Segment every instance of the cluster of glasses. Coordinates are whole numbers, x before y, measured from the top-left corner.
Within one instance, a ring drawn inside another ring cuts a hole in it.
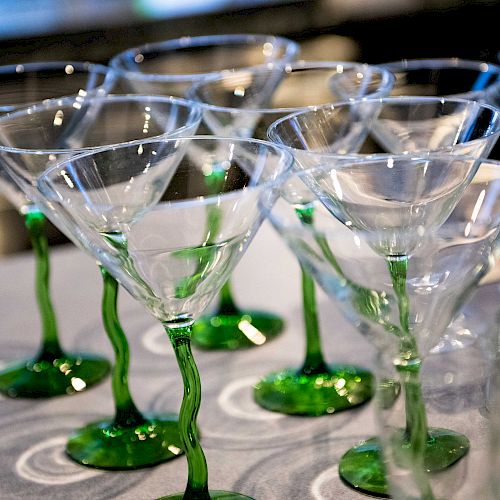
[[[34,63],[0,67],[0,188],[25,218],[36,261],[36,292],[42,323],[42,342],[37,356],[5,367],[0,373],[0,392],[12,397],[44,398],[85,391],[111,373],[115,416],[79,428],[68,438],[66,453],[81,465],[112,470],[139,469],[186,454],[189,475],[185,492],[164,497],[204,500],[250,498],[242,494],[208,489],[208,471],[196,421],[201,399],[200,379],[191,348],[230,350],[261,346],[284,331],[284,320],[271,312],[240,309],[233,297],[228,278],[266,217],[300,261],[305,343],[304,364],[267,374],[253,387],[255,402],[269,411],[313,417],[348,410],[375,398],[380,434],[347,450],[338,464],[340,477],[352,488],[376,496],[402,499],[497,498],[500,485],[489,464],[500,461],[498,421],[498,331],[482,335],[463,328],[462,308],[497,258],[500,226],[500,165],[493,150],[500,131],[500,67],[482,62],[456,60],[415,60],[376,65],[337,61],[299,61],[299,46],[291,40],[268,35],[229,35],[213,37],[188,37],[130,49],[112,58],[108,66],[76,62]],[[48,244],[44,228],[46,217],[80,248],[94,257],[103,276],[102,322],[116,355],[113,365],[98,355],[65,352],[61,346],[49,290]],[[143,415],[134,402],[128,386],[129,347],[116,310],[119,283],[163,325],[172,344],[185,388],[180,414]],[[378,355],[375,376],[364,367],[326,363],[321,346],[315,282],[330,296],[346,318],[375,345]],[[202,315],[219,294],[216,311]],[[464,466],[472,470],[473,482],[464,480]],[[474,355],[474,369],[466,365]]]

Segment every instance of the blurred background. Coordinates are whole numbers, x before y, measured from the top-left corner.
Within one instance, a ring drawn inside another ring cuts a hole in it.
[[[47,60],[87,60],[106,64],[113,55],[127,48],[147,43],[186,36],[231,33],[262,33],[286,36],[299,42],[302,48],[301,57],[305,59],[357,61],[375,64],[406,58],[456,57],[498,63],[500,44],[498,35],[500,0],[207,0],[0,0],[0,64],[8,64]],[[0,256],[28,249],[29,243],[22,219],[0,194]],[[52,227],[49,240],[54,244],[66,242]]]

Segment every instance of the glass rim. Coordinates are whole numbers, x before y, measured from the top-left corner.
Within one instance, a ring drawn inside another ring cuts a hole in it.
[[[45,61],[0,65],[0,83],[3,76],[13,78],[17,76],[21,77],[24,75],[26,79],[33,78],[36,73],[41,73],[45,71],[64,70],[66,74],[60,74],[61,78],[65,76],[69,77],[74,74],[75,70],[77,75],[90,74],[99,75],[104,78],[100,84],[95,86],[93,90],[103,89],[110,78],[115,78],[116,72],[108,66],[97,63],[86,61],[70,61],[63,60],[61,61]],[[2,114],[10,112],[30,106],[40,101],[31,101],[29,102],[0,104],[0,113]],[[65,71],[68,66],[73,68],[72,72]],[[59,97],[65,97],[69,95]]]
[[[148,138],[151,139],[172,136],[172,138],[190,128],[202,119],[202,113],[200,108],[196,102],[185,99],[171,96],[128,94],[108,94],[106,95],[92,95],[83,99],[85,103],[96,101],[116,102],[129,101],[161,102],[165,103],[170,102],[179,106],[185,107],[193,111],[193,115],[186,124],[170,132],[165,132]],[[99,146],[76,148],[65,148],[57,149],[53,148],[39,149],[13,147],[0,144],[0,152],[20,154],[42,155],[59,154],[77,154],[90,152],[110,146],[125,144],[133,145],[146,139],[135,139],[130,141]],[[0,115],[0,128],[4,121],[7,122],[11,119],[21,116],[32,116],[38,112],[46,111],[63,106],[71,106],[75,101],[75,97],[64,97],[45,100],[30,106]]]
[[[145,73],[124,68],[122,64],[125,58],[132,56],[135,58],[139,53],[148,52],[156,50],[169,49],[173,50],[194,47],[200,47],[210,44],[223,47],[235,42],[241,45],[245,45],[249,41],[253,42],[264,41],[277,41],[286,48],[285,56],[292,59],[300,52],[300,47],[298,43],[290,39],[285,37],[267,34],[227,34],[225,35],[216,35],[188,36],[145,44],[127,49],[117,54],[110,59],[109,63],[109,67],[115,71],[118,75],[132,80],[150,82],[162,82],[166,83],[171,82],[192,82],[209,77],[218,73],[223,70],[217,70],[199,73],[170,74],[158,73]],[[249,66],[238,69],[248,69],[257,66]],[[258,66],[266,66],[265,62]]]
[[[11,73],[21,75],[30,72],[40,71],[53,69],[64,68],[69,65],[73,66],[76,69],[85,71],[90,69],[107,74],[115,71],[109,66],[103,64],[87,61],[59,60],[61,61],[40,61],[12,64],[0,65],[0,75]],[[17,70],[22,67],[22,71]]]
[[[414,156],[401,154],[392,154],[387,156],[377,155],[363,157],[346,155],[338,155],[338,159],[347,162],[353,162],[357,165],[361,165],[367,163],[380,162],[387,163],[387,159],[423,161],[445,159],[451,158],[464,161],[470,161],[474,166],[471,181],[467,185],[466,189],[471,185],[475,184],[474,179],[477,173],[482,166],[493,167],[498,171],[499,175],[493,180],[500,181],[500,160],[484,157],[477,157],[470,155],[452,155],[442,152],[431,152],[425,155],[414,154]],[[265,217],[269,218],[270,222],[278,227],[304,231],[314,232],[318,230],[301,224],[297,217],[291,223],[290,220],[275,214],[273,210],[274,205],[264,204],[262,198],[259,202],[264,212]],[[326,166],[316,166],[306,169],[299,168],[290,170],[281,175],[276,187],[278,191],[278,198],[284,198],[282,194],[282,187],[292,179],[300,179],[312,173],[336,170],[334,168]],[[314,199],[305,205],[314,202],[321,202],[308,186],[304,183],[307,189],[314,195]],[[321,233],[330,233],[331,229],[321,229]],[[491,181],[482,181],[483,185]],[[290,205],[294,204],[285,200]],[[338,167],[342,170],[342,164]]]
[[[402,59],[398,61],[392,61],[378,65],[393,71],[398,70],[401,72],[408,70],[439,69],[476,70],[481,73],[485,73],[494,70],[494,72],[500,76],[500,65],[484,61],[458,58],[417,58],[413,59]]]
[[[313,113],[324,110],[332,110],[341,106],[344,107],[354,106],[363,103],[369,104],[374,103],[383,104],[387,102],[390,104],[403,104],[407,102],[414,101],[418,103],[446,102],[464,104],[489,109],[498,119],[494,130],[489,133],[486,137],[490,137],[500,134],[500,108],[486,103],[464,98],[456,97],[420,96],[390,96],[381,98],[363,98],[331,104],[332,103],[313,107],[304,110],[300,110],[278,119],[271,124],[267,130],[267,136],[270,141],[280,144],[292,152],[298,152],[316,157],[336,157],[341,155],[339,153],[317,152],[304,149],[300,149],[284,144],[279,141],[275,131],[277,127],[286,122],[308,113]],[[357,157],[374,156],[386,157],[395,155],[392,153],[375,153],[373,154],[351,153],[347,156]],[[480,138],[471,141],[467,141],[467,144],[472,144],[485,138]],[[450,147],[437,150],[434,152],[444,152],[449,151]],[[406,153],[409,154],[417,154],[418,151]]]
[[[243,113],[254,114],[293,113],[300,110],[306,110],[317,107],[318,105],[299,106],[291,107],[263,108],[236,108],[225,106],[220,106],[207,103],[197,98],[194,94],[200,87],[224,80],[225,78],[237,76],[246,72],[257,73],[271,71],[275,68],[283,68],[286,74],[288,68],[295,69],[316,69],[325,70],[337,68],[340,65],[347,69],[360,68],[369,68],[378,71],[383,77],[383,86],[376,91],[368,95],[372,98],[378,98],[395,80],[394,74],[379,65],[372,65],[364,63],[339,61],[316,61],[300,60],[287,63],[270,63],[249,68],[244,68],[232,70],[224,70],[219,72],[213,76],[196,82],[188,89],[186,95],[189,99],[199,103],[200,106],[205,110],[235,114]],[[338,101],[339,103],[348,101]]]
[[[37,179],[37,187],[39,191],[43,192],[39,185],[47,185],[51,190],[52,181],[50,177],[55,175],[54,172],[59,172],[68,164],[77,160],[97,154],[113,150],[126,148],[143,144],[150,144],[154,143],[163,144],[167,142],[189,142],[196,141],[229,142],[250,143],[265,146],[268,150],[272,150],[279,155],[282,160],[286,162],[286,168],[273,179],[268,180],[258,184],[254,184],[250,181],[248,186],[228,192],[205,196],[199,196],[181,200],[173,200],[157,205],[171,205],[177,207],[184,205],[209,205],[224,200],[240,196],[240,192],[246,192],[263,189],[277,184],[280,180],[282,175],[290,170],[294,162],[293,155],[284,148],[277,144],[259,139],[249,138],[228,137],[205,135],[197,135],[193,136],[179,137],[150,138],[146,140],[135,141],[135,143],[122,143],[115,145],[100,147],[90,151],[83,152],[58,162],[44,171]],[[156,206],[147,212],[157,210],[161,210],[162,206]]]
[[[484,98],[496,89],[500,89],[500,65],[493,63],[480,60],[473,60],[457,58],[432,58],[420,59],[405,59],[384,63],[379,65],[388,69],[395,74],[408,74],[419,71],[436,71],[470,73],[476,74],[477,79],[473,86],[451,94],[447,94],[449,97],[455,95],[475,99],[479,99]],[[483,82],[483,78],[496,75],[496,79],[485,86],[487,82]]]

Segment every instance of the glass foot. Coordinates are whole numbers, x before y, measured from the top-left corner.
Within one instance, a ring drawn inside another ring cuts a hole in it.
[[[43,359],[32,359],[10,365],[0,371],[0,392],[11,397],[36,398],[46,398],[81,392],[102,381],[109,373],[111,366],[107,360],[98,356],[88,355],[69,354],[53,360]]]
[[[135,469],[154,465],[174,458],[182,454],[177,415],[163,415],[147,419],[140,425],[126,427],[115,424],[112,420],[105,420],[91,423],[84,427],[75,431],[69,438],[66,448],[66,452],[72,459],[81,464],[92,467],[113,470],[120,470]]]
[[[261,345],[276,337],[283,329],[284,325],[284,321],[274,314],[258,311],[247,311],[237,314],[218,314],[210,316],[204,316],[195,322],[193,329],[192,338],[193,343],[198,347],[206,349],[226,349],[231,350],[256,346]]]
[[[224,491],[220,490],[209,490],[210,500],[217,500],[221,499],[228,500],[254,500],[250,497],[242,494],[231,492]],[[184,493],[179,493],[163,497],[157,500],[186,500]]]
[[[306,375],[291,369],[269,374],[257,383],[254,389],[254,399],[261,406],[269,410],[286,414],[315,416],[329,414],[348,409],[366,402],[373,395],[374,382],[372,374],[368,371],[354,366],[331,365],[329,373]]]
[[[346,452],[341,459],[339,465],[339,474],[343,481],[351,487],[361,492],[382,497],[389,497],[388,486],[386,481],[385,470],[380,444],[377,438],[372,438],[357,445]],[[446,429],[438,428],[431,428],[429,432],[425,459],[426,467],[429,472],[436,472],[444,469],[452,465],[465,456],[469,449],[470,443],[466,436]]]

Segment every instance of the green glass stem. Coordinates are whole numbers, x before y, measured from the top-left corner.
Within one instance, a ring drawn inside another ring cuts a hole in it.
[[[380,292],[364,289],[347,281],[355,293],[357,310],[363,315],[378,323],[389,333],[396,336],[399,342],[399,352],[397,369],[399,378],[397,393],[390,389],[390,405],[401,389],[404,394],[405,428],[393,433],[391,449],[395,462],[410,472],[419,491],[418,498],[425,500],[435,500],[427,472],[438,472],[450,466],[462,458],[469,450],[469,442],[466,437],[453,431],[440,428],[429,428],[420,379],[421,360],[416,339],[410,329],[410,306],[407,288],[408,256],[388,256],[387,262],[398,307],[399,325],[387,322],[382,313],[386,308],[386,299]],[[373,438],[358,444],[345,453],[339,463],[339,474],[346,483],[359,491],[386,497],[389,493],[381,447],[377,439]],[[327,242],[318,240],[326,259],[338,270],[338,265],[330,254]]]
[[[241,313],[236,305],[232,295],[229,279],[221,289],[219,296],[219,305],[214,315],[236,315]],[[226,180],[227,172],[225,168],[214,165],[210,174],[205,177],[205,183],[210,192],[214,194],[222,190]],[[207,236],[206,241],[211,242],[216,234],[221,224],[222,214],[219,208],[210,206],[207,210]]]
[[[44,215],[33,206],[25,214],[25,223],[31,240],[35,261],[35,292],[41,319],[42,339],[41,344],[36,355],[32,358],[15,363],[0,371],[0,392],[12,397],[45,398],[77,393],[87,389],[99,382],[109,373],[110,367],[108,360],[98,356],[75,353],[69,354],[64,352],[59,342],[56,318],[50,295],[50,280],[49,247],[46,231],[46,220]]]
[[[192,340],[196,346],[206,349],[234,349],[255,347],[277,336],[283,329],[284,323],[281,318],[273,314],[261,311],[242,310],[237,306],[232,294],[230,280],[228,280],[221,289],[215,311],[211,314],[199,318],[194,326]],[[214,162],[209,173],[205,175],[204,181],[209,193],[214,194],[223,192],[229,171],[227,165]],[[216,242],[223,220],[224,212],[217,206],[207,206],[205,238],[204,244],[210,245]],[[215,257],[207,254],[207,258],[199,259],[197,272],[191,278],[180,281],[175,294],[180,297],[185,297],[194,293],[199,280]]]
[[[56,318],[50,295],[50,289],[49,280],[50,276],[49,247],[46,232],[46,220],[44,215],[40,212],[36,210],[31,210],[25,214],[25,224],[28,230],[35,257],[36,270],[35,287],[37,300],[41,317],[42,331],[42,343],[37,358],[39,361],[46,360],[52,361],[65,356],[59,342],[57,324]]]
[[[301,266],[303,309],[303,313],[306,337],[306,354],[304,362],[299,372],[308,375],[320,374],[328,372],[328,368],[324,360],[322,353],[317,310],[315,283],[310,274]],[[313,225],[314,207],[296,207],[295,211],[303,225]]]
[[[118,283],[103,266],[99,266],[103,279],[102,316],[105,330],[115,353],[115,362],[112,368],[112,391],[115,408],[115,417],[92,422],[74,431],[67,441],[66,452],[71,458],[82,465],[111,470],[128,470],[151,466],[179,456],[182,452],[178,427],[177,416],[171,414],[143,416],[134,403],[129,390],[128,379],[129,360],[130,360],[128,343],[117,314]]]
[[[429,433],[425,406],[421,389],[420,375],[421,359],[419,355],[417,342],[410,330],[409,323],[409,300],[406,288],[406,282],[408,266],[408,256],[402,256],[388,259],[388,266],[394,290],[397,298],[401,330],[400,345],[400,363],[398,369],[405,398],[405,406],[406,426],[404,440],[407,444],[406,449],[410,455],[410,465],[423,500],[430,500],[434,498],[426,472],[425,462],[426,446],[430,438]]]
[[[304,363],[298,372],[308,375],[314,375],[328,372],[328,368],[324,360],[322,353],[319,329],[319,324],[317,312],[315,282],[309,273],[301,266],[303,303],[303,311],[306,339],[306,353]]]
[[[227,316],[240,314],[240,310],[236,305],[232,295],[230,281],[228,280],[223,286],[220,292],[219,299],[219,304],[215,315],[227,315]],[[207,220],[207,236],[206,241],[211,242],[219,229],[221,222],[222,215],[220,209],[217,207],[208,207]],[[207,177],[205,181],[212,192],[222,189],[226,174],[223,169],[214,169],[214,173]]]
[[[411,351],[416,351],[417,347],[409,327],[409,301],[406,289],[406,280],[408,264],[408,257],[405,256],[401,257],[388,259],[388,266],[393,286],[396,296],[398,302],[398,306],[400,323],[403,333],[403,338],[407,337],[409,342],[413,340],[413,345]],[[412,356],[413,352],[408,352],[408,356]]]
[[[173,346],[184,384],[184,394],[179,415],[179,427],[183,448],[186,454],[188,465],[188,481],[184,495],[184,499],[197,500],[211,500],[208,488],[208,470],[206,460],[199,439],[196,421],[201,401],[201,386],[199,374],[191,349],[191,343],[192,323],[182,324],[165,323],[164,326]]]
[[[115,406],[115,415],[114,424],[120,426],[134,426],[144,424],[144,419],[133,401],[129,390],[128,379],[128,373],[130,358],[128,342],[119,321],[117,310],[118,284],[116,280],[112,277],[104,267],[100,266],[101,273],[103,278],[102,316],[105,330],[112,345],[115,355],[115,361],[112,371],[112,390]]]
[[[411,367],[414,369],[400,368],[399,371],[405,396],[406,420],[406,437],[416,457],[421,457],[423,462],[423,456],[426,442],[428,438],[428,429],[426,412],[421,389],[420,378],[420,367]]]
[[[274,314],[261,311],[247,310],[241,310],[236,304],[232,295],[230,279],[223,286],[219,294],[219,300],[215,312],[209,315],[199,318],[194,325],[192,340],[196,346],[206,349],[234,349],[254,347],[274,338],[283,330],[283,320]],[[204,259],[199,258],[199,266],[194,277],[182,280],[177,287],[176,296],[184,297],[194,293],[200,276],[204,276],[206,265],[211,265],[214,255],[209,255]]]
[[[301,264],[303,315],[306,338],[306,350],[304,362],[300,368],[286,369],[266,375],[254,386],[254,399],[261,406],[272,411],[288,414],[316,416],[333,413],[351,408],[368,400],[372,394],[372,375],[364,369],[348,365],[327,365],[322,354],[319,323],[317,310],[315,280]],[[303,226],[309,226],[313,224],[314,207],[309,206],[296,206],[295,211]]]
[[[410,462],[408,465],[412,471],[416,484],[420,490],[421,500],[435,500],[427,474],[426,457],[427,443],[432,440],[428,429],[426,412],[421,390],[420,375],[420,365],[415,365],[408,369],[407,367],[399,369],[399,372],[405,398],[406,426],[403,440],[405,444],[403,451],[409,454]]]
[[[397,369],[399,376],[398,387],[394,386],[395,381],[391,381],[386,405],[390,407],[401,389],[404,394],[405,416],[406,424],[404,429],[395,430],[390,448],[395,463],[410,472],[414,486],[418,488],[418,498],[424,500],[435,500],[427,472],[437,472],[443,470],[457,462],[469,451],[470,443],[466,436],[444,428],[429,428],[420,380],[421,360],[416,339],[410,329],[410,305],[406,287],[408,260],[407,256],[394,256],[387,259],[389,271],[391,275],[394,292],[398,303],[399,325],[385,321],[380,313],[385,309],[385,299],[382,294],[357,287],[353,289],[361,299],[358,303],[358,311],[376,321],[389,333],[395,335],[399,342],[399,352]],[[346,452],[339,461],[339,474],[346,483],[361,492],[387,497],[389,493],[381,446],[375,437],[357,445]]]

